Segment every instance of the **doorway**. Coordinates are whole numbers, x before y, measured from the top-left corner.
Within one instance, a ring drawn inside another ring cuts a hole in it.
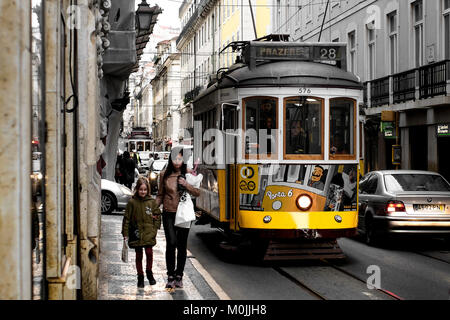
[[[450,182],[450,167],[449,163],[450,155],[450,137],[439,137],[437,138],[438,146],[438,157],[439,173],[444,176],[446,180]]]
[[[414,127],[410,127],[409,130],[410,151],[411,167],[412,170],[421,170],[428,171],[428,130],[427,126],[416,126]]]

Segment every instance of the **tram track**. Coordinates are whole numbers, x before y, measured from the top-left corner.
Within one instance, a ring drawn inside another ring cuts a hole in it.
[[[448,261],[444,259],[434,256],[433,255],[418,251],[411,251],[411,252],[416,254],[422,256],[435,260],[448,264],[450,264],[450,261]],[[446,252],[448,252],[447,250]]]
[[[306,285],[302,282],[285,271],[282,268],[278,267],[273,267],[273,269],[279,273],[281,275],[300,287],[313,297],[318,299],[319,300],[329,300],[326,298],[315,290]]]
[[[367,284],[366,280],[361,279],[357,276],[334,264],[325,259],[320,259],[320,260],[323,264],[332,268],[356,280],[365,284]],[[375,288],[377,291],[390,297],[396,300],[404,300],[404,299],[397,295],[387,290],[380,288]]]

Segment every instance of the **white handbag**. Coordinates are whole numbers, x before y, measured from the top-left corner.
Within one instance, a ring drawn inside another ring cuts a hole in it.
[[[174,225],[181,228],[190,228],[191,222],[196,219],[194,207],[190,194],[188,192],[184,192],[182,196],[178,205]],[[198,189],[203,178],[202,174],[195,176],[191,174],[186,174],[186,181],[194,187]]]

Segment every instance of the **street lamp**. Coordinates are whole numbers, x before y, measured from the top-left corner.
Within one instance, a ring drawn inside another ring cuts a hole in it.
[[[149,33],[151,25],[156,23],[156,21],[153,21],[153,16],[157,16],[159,14],[163,12],[158,6],[150,8],[149,4],[145,0],[141,0],[143,1],[138,5],[138,9],[136,12],[136,28],[138,31],[138,36],[144,35]]]
[[[172,118],[170,111],[169,111],[167,115],[167,119],[169,122]]]

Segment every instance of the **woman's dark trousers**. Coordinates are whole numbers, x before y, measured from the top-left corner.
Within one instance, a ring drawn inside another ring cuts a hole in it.
[[[175,218],[176,213],[164,211],[162,218],[163,218],[163,223],[166,241],[166,251],[165,256],[166,260],[167,272],[168,276],[183,276],[184,269],[186,261],[187,253],[187,241],[190,228],[181,228],[174,226]],[[174,254],[177,249],[177,255]],[[175,267],[175,259],[176,261],[176,270]]]

